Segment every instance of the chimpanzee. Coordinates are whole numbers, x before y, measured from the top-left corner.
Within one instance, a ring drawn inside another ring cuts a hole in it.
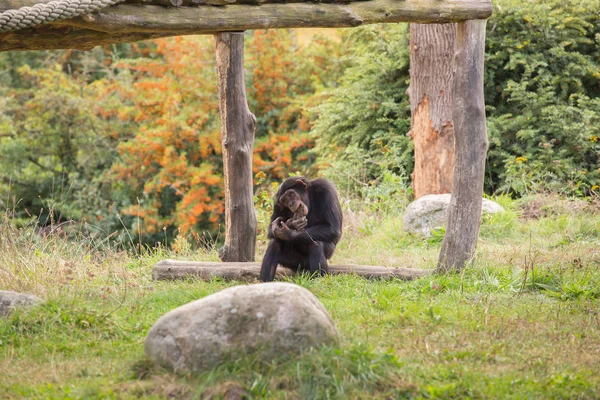
[[[290,177],[283,182],[276,194],[274,208],[268,232],[269,244],[262,262],[260,277],[261,282],[273,281],[278,263],[289,268],[308,270],[312,274],[316,273],[323,275],[328,272],[327,260],[331,258],[342,233],[342,212],[336,190],[331,182],[321,178],[309,180],[304,177]]]

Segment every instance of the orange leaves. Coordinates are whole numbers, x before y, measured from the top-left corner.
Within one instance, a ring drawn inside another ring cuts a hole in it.
[[[308,110],[319,103],[317,90],[335,81],[335,76],[331,73],[332,67],[336,62],[336,56],[340,54],[341,46],[328,39],[314,39],[310,46],[306,47],[297,45],[294,31],[278,30],[254,31],[252,40],[247,49],[249,103],[258,120],[254,159],[254,171],[263,171],[269,175],[270,179],[281,179],[287,177],[290,172],[295,171],[310,173],[314,157],[309,153],[314,141],[307,136],[312,124]]]
[[[126,208],[125,213],[140,219],[137,229],[143,233],[152,234],[161,233],[163,228],[180,228],[183,234],[194,228],[213,229],[222,211],[221,196],[220,147],[217,120],[218,104],[216,100],[216,72],[214,68],[214,53],[212,39],[208,37],[189,37],[153,41],[156,50],[152,59],[141,57],[120,62],[120,66],[131,74],[128,79],[116,80],[114,91],[122,100],[118,106],[100,111],[104,115],[116,115],[136,129],[118,148],[120,159],[111,169],[111,176],[115,183],[122,181],[132,203],[140,203]]]
[[[255,144],[255,151],[253,160],[254,172],[262,171],[267,173],[271,178],[282,179],[288,176],[291,171],[302,170],[301,162],[310,161],[306,150],[313,146],[313,140],[309,137],[307,133],[296,133],[293,137],[281,135],[258,139]]]
[[[197,222],[208,215],[209,223],[213,225],[218,221],[220,216],[223,212],[222,195],[220,189],[217,193],[213,190],[216,184],[219,188],[222,184],[222,179],[218,176],[213,174],[213,167],[204,164],[190,180],[192,184],[189,191],[182,198],[177,207],[177,223],[183,233],[186,233],[195,227]],[[212,191],[214,198],[210,196]]]
[[[292,39],[290,31],[278,30],[257,30],[251,43],[249,61],[254,67],[252,85],[248,90],[258,104],[258,109],[254,111],[260,115],[266,115],[272,112],[281,110],[288,102],[288,92],[293,80],[292,70],[294,66],[292,44]]]
[[[214,43],[212,37],[178,37],[137,44],[132,47],[140,53],[135,57],[119,61],[122,70],[98,89],[104,98],[97,113],[107,118],[118,120],[123,129],[114,128],[121,143],[118,149],[119,160],[111,168],[110,178],[114,186],[119,186],[130,205],[124,212],[138,220],[137,229],[144,233],[160,235],[164,227],[184,233],[201,229],[216,229],[223,216],[223,185]],[[310,65],[311,61],[304,58],[314,56],[294,44],[294,35],[290,30],[255,31],[247,36],[246,61],[248,102],[258,121],[254,157],[254,172],[263,171],[271,179],[282,179],[292,171],[307,171],[313,161],[309,151],[314,143],[308,136],[310,121],[307,109],[316,89],[309,83],[322,80],[314,77],[328,61],[319,59],[316,69],[298,68],[298,65]]]

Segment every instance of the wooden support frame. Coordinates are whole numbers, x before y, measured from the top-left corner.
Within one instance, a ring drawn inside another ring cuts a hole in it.
[[[252,161],[256,119],[249,109],[246,96],[244,73],[244,32],[220,33],[215,35],[215,48],[217,64],[220,120],[224,172],[225,212],[225,244],[220,253],[222,261],[239,261],[243,262],[254,261],[257,226],[257,219],[255,214],[253,197]]]
[[[209,281],[215,278],[240,281],[253,282],[259,280],[260,270],[260,263],[206,262],[163,260],[156,264],[153,269],[152,276],[154,280],[173,280],[196,279]],[[369,279],[391,279],[414,280],[431,274],[433,270],[426,270],[407,268],[389,268],[381,266],[335,265],[329,265],[330,274],[336,275],[341,274],[354,274]],[[279,265],[276,275],[276,279],[284,279],[295,275],[295,271]]]
[[[271,0],[142,0],[140,4],[133,4],[138,0],[126,0],[125,3],[76,18],[34,28],[0,34],[0,50],[90,49],[98,45],[127,42],[171,36],[195,34],[216,34],[216,49],[219,68],[219,88],[226,181],[227,231],[235,230],[240,241],[227,243],[222,254],[222,260],[253,260],[256,219],[252,205],[251,157],[255,122],[247,106],[243,81],[243,34],[228,32],[252,29],[309,27],[353,27],[365,24],[400,22],[433,23],[458,22],[456,45],[456,68],[454,82],[455,171],[449,217],[436,272],[441,273],[462,269],[474,256],[480,227],[485,159],[488,145],[483,92],[483,67],[486,18],[492,14],[491,0],[370,0],[346,3],[310,3],[299,0],[284,4]],[[5,0],[0,3],[0,12],[50,1],[46,0]],[[233,169],[241,173],[238,181],[227,181]],[[201,6],[165,8],[165,4],[190,5],[190,1]],[[232,200],[232,190],[245,200],[238,203]],[[242,62],[234,63],[232,56],[237,51]],[[234,35],[241,35],[241,55],[239,47]],[[233,4],[220,7],[209,5],[222,3]],[[359,269],[355,266],[350,266],[354,273]],[[349,266],[340,266],[347,273]]]
[[[227,31],[241,31],[253,29],[315,27],[356,27],[364,24],[405,22],[438,23],[463,21],[471,19],[486,19],[492,12],[491,0],[369,0],[356,2],[328,4],[324,3],[275,3],[256,5],[235,4],[224,6],[201,5],[196,7],[177,7],[167,8],[160,5],[148,5],[143,1],[136,4],[125,3],[74,19],[60,21],[33,29],[26,29],[0,34],[0,51],[15,50],[66,49],[71,48],[86,50],[98,45],[136,41],[171,36],[197,34],[211,34]],[[0,12],[34,4],[51,0],[5,0],[0,3]]]

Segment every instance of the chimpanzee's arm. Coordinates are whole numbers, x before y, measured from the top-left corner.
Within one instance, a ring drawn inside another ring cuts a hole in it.
[[[314,226],[307,228],[305,234],[309,236],[308,241],[313,242],[324,242],[337,243],[341,236],[341,225],[336,225],[335,222],[331,222],[328,224],[323,224]]]
[[[285,216],[284,210],[276,204],[275,204],[273,208],[273,212],[271,216],[270,222],[268,228],[267,235],[268,239],[274,239],[275,237],[273,233],[273,222],[279,218],[284,218]]]

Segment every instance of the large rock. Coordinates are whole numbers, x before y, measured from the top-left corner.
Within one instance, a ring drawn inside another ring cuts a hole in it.
[[[337,342],[338,337],[336,329],[326,309],[311,292],[297,285],[288,283],[264,283],[233,287],[184,305],[162,316],[150,330],[145,343],[145,351],[150,359],[167,368],[180,372],[192,372],[210,368],[225,360],[235,358],[246,352],[255,352],[264,359],[268,360],[285,353],[298,353],[303,349]]]
[[[427,195],[423,196],[409,204],[404,214],[404,229],[408,232],[423,235],[427,237],[431,236],[433,230],[438,229],[447,224],[447,211],[451,198],[451,194],[440,194],[436,195]],[[492,214],[504,211],[503,207],[496,203],[487,199],[483,199],[482,212]]]
[[[6,291],[0,290],[0,317],[4,316],[8,316],[14,309],[19,308],[25,308],[30,307],[43,301],[35,295],[21,293],[10,291]]]

